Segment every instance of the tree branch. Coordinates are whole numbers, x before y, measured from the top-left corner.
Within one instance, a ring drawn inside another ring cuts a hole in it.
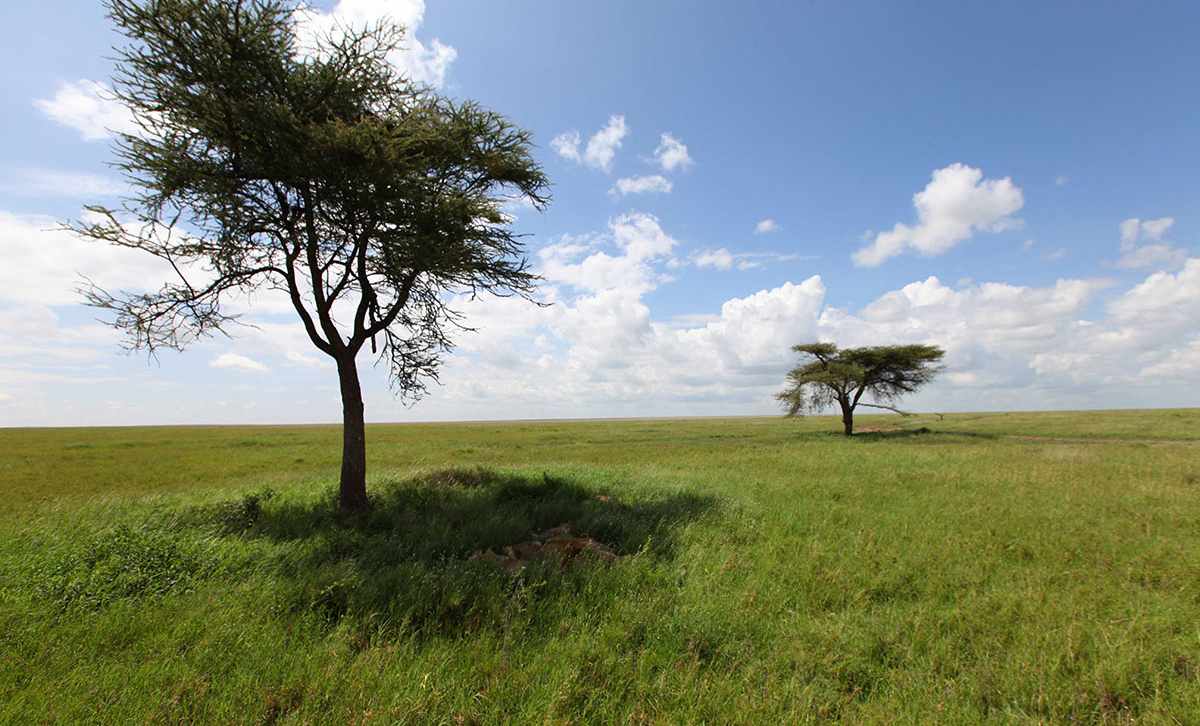
[[[363,338],[358,341],[358,347],[367,339],[387,329],[396,319],[407,303],[413,286],[421,271],[413,269],[404,280],[395,301],[384,317],[371,326],[365,329]]]
[[[910,417],[916,415],[914,413],[901,410],[891,406],[879,404],[861,403],[860,405],[867,407],[889,410],[906,417]]]
[[[300,250],[298,240],[294,246],[294,253],[290,250],[287,255],[286,272],[287,288],[289,296],[293,306],[300,318],[310,339],[316,347],[330,356],[335,358],[335,348],[327,341],[321,338],[310,312],[304,304],[299,288],[294,266]]]
[[[310,183],[301,188],[301,194],[304,202],[303,215],[306,239],[303,245],[310,274],[311,286],[319,322],[328,342],[336,352],[346,351],[346,343],[342,341],[340,333],[330,314],[331,301],[326,298],[323,288],[320,263],[318,255],[319,237],[316,228]]]

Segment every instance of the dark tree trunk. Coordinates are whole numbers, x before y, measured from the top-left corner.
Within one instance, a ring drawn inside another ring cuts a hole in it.
[[[842,419],[844,430],[844,435],[848,437],[853,435],[853,408],[848,401],[844,400],[840,402],[842,410]]]
[[[343,450],[339,492],[339,509],[344,512],[361,512],[369,508],[366,487],[366,458],[364,408],[356,364],[352,356],[337,362],[343,409]]]

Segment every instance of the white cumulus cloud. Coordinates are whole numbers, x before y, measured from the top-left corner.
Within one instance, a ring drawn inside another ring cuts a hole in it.
[[[335,365],[323,354],[314,354],[304,353],[293,350],[288,350],[285,354],[285,358],[290,364],[303,367],[326,369],[334,369]]]
[[[115,132],[133,133],[138,129],[129,109],[113,97],[111,88],[102,83],[85,79],[60,83],[52,98],[35,100],[34,105],[53,121],[78,131],[86,142],[109,139]]]
[[[20,215],[0,210],[0,246],[9,262],[0,266],[0,302],[57,306],[78,303],[81,299],[76,290],[83,276],[108,289],[146,289],[170,278],[171,270],[167,264],[142,252],[83,239],[74,234],[60,229],[61,221],[41,215]]]
[[[310,6],[302,7],[298,13],[298,32],[303,53],[314,51],[320,38],[336,36],[345,29],[357,29],[375,25],[384,20],[399,24],[406,29],[402,48],[389,54],[388,61],[411,80],[438,88],[444,85],[448,69],[457,57],[457,50],[435,38],[427,42],[420,40],[417,35],[425,16],[425,0],[339,0],[332,10],[326,11]]]
[[[661,133],[660,142],[654,151],[654,158],[664,171],[684,170],[692,166],[694,162],[690,156],[687,146],[680,140],[669,133]]]
[[[933,171],[931,182],[912,199],[919,219],[915,226],[898,223],[889,231],[879,233],[872,243],[854,252],[853,259],[857,265],[873,267],[910,249],[927,256],[943,254],[978,231],[999,231],[1017,226],[1020,222],[1011,216],[1021,209],[1024,203],[1022,191],[1009,179],[984,179],[982,170],[958,163]]]
[[[582,159],[580,148],[582,139],[580,133],[576,130],[563,132],[552,138],[550,143],[551,147],[558,155],[562,157],[578,163],[582,163]]]
[[[263,364],[251,358],[235,353],[223,353],[215,358],[209,363],[210,367],[217,368],[233,369],[259,373],[264,372],[268,372],[269,368]]]
[[[611,170],[612,162],[628,131],[624,115],[613,114],[606,125],[590,137],[585,146],[577,129],[561,133],[551,140],[551,147],[562,157],[581,164],[607,172]]]
[[[539,250],[540,266],[539,274],[552,283],[564,283],[581,290],[596,291],[619,289],[639,293],[655,288],[666,277],[655,269],[654,264],[666,260],[678,242],[662,229],[658,219],[652,215],[633,211],[610,220],[607,234],[581,241],[572,238]],[[598,247],[616,248],[611,252]]]

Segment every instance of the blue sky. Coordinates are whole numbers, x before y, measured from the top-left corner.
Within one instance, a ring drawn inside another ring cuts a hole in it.
[[[442,386],[412,409],[395,402],[379,369],[365,373],[369,420],[770,413],[793,344],[818,337],[847,345],[921,341],[947,347],[948,373],[912,406],[951,410],[1200,405],[1200,220],[1197,201],[1200,47],[1193,41],[1200,10],[1194,3],[1117,4],[981,3],[757,3],[752,5],[663,2],[562,3],[347,0],[315,4],[312,23],[390,16],[410,24],[414,48],[395,62],[454,97],[475,99],[531,130],[555,189],[548,211],[512,210],[545,277],[546,311],[509,302],[463,305],[479,328],[446,363]],[[257,327],[153,362],[118,352],[116,338],[70,295],[78,271],[136,287],[153,274],[146,265],[44,230],[90,201],[111,201],[121,187],[104,165],[110,154],[103,130],[122,118],[92,95],[108,77],[112,35],[95,3],[7,3],[0,18],[12,31],[0,54],[7,132],[0,136],[0,246],[9,262],[0,283],[0,425],[326,421],[339,416],[335,380],[278,305],[245,304]]]

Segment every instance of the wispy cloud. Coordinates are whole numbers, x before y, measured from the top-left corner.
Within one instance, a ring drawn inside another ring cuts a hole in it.
[[[76,172],[34,168],[15,170],[3,176],[7,180],[0,183],[0,191],[10,194],[25,196],[83,198],[110,197],[120,194],[127,187],[118,178],[84,172]]]
[[[780,225],[772,218],[766,218],[759,221],[755,226],[755,233],[760,235],[764,234],[768,234],[778,230]]]
[[[624,196],[629,194],[648,193],[670,193],[673,187],[672,182],[661,175],[649,175],[645,176],[620,178],[610,190],[610,194]]]
[[[760,252],[731,252],[726,247],[699,251],[690,258],[695,267],[722,270],[746,270],[759,268],[770,262],[784,262],[805,259],[815,259],[815,256],[804,256],[792,253]]]
[[[1163,217],[1155,219],[1145,220],[1130,217],[1119,224],[1121,256],[1116,263],[1117,267],[1128,269],[1152,268],[1161,269],[1174,269],[1182,266],[1189,257],[1186,250],[1161,242],[1175,223],[1175,219],[1171,217]]]

